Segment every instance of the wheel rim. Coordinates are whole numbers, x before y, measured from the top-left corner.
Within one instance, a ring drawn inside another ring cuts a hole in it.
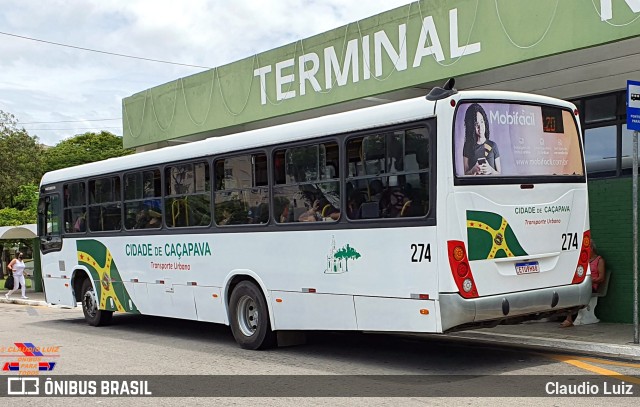
[[[83,301],[83,307],[87,314],[90,318],[94,318],[97,313],[97,302],[94,290],[89,290],[84,294]]]
[[[243,334],[248,337],[253,335],[258,328],[259,322],[259,314],[257,305],[253,298],[246,296],[241,297],[237,305],[237,320],[239,328]]]

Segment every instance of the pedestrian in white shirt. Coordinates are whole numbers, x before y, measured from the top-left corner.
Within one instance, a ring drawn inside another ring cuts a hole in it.
[[[18,290],[18,287],[21,287],[22,298],[27,300],[26,291],[26,287],[24,273],[25,268],[25,264],[23,261],[24,256],[22,252],[18,252],[15,259],[14,259],[9,263],[8,268],[12,270],[12,272],[14,279],[14,288],[8,292],[5,296],[6,300],[10,298],[11,294]]]

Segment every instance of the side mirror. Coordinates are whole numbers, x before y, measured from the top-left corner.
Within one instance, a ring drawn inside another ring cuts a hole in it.
[[[38,214],[42,215],[46,213],[46,208],[50,201],[50,197],[48,196],[45,197],[40,199],[38,205]]]

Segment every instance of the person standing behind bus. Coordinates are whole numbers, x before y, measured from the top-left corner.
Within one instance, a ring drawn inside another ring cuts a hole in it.
[[[591,255],[589,261],[589,265],[591,273],[592,287],[592,292],[597,292],[599,285],[604,282],[606,276],[605,269],[605,260],[597,252],[595,243],[592,238],[590,247],[591,249]],[[569,327],[573,326],[573,316],[570,312],[562,323],[560,327]]]
[[[464,175],[485,175],[500,174],[501,170],[499,149],[496,143],[490,139],[490,131],[488,125],[488,119],[485,111],[479,104],[474,103],[466,110],[464,123],[465,129],[465,142],[463,147]]]
[[[18,290],[18,287],[21,287],[22,299],[27,299],[26,292],[26,287],[24,273],[25,265],[23,261],[23,252],[18,252],[15,259],[14,259],[9,263],[8,268],[12,270],[12,272],[14,279],[14,288],[4,295],[7,301],[13,293]]]

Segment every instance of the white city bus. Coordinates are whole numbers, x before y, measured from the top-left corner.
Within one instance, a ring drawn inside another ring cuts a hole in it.
[[[80,302],[89,325],[107,324],[115,311],[229,324],[236,340],[243,348],[254,349],[275,345],[278,332],[309,330],[336,330],[438,333],[545,317],[581,308],[590,299],[588,199],[582,144],[575,106],[565,101],[529,94],[480,91],[458,92],[450,87],[434,88],[429,96],[185,144],[45,173],[40,187],[39,220],[43,276],[47,303],[75,306]]]

